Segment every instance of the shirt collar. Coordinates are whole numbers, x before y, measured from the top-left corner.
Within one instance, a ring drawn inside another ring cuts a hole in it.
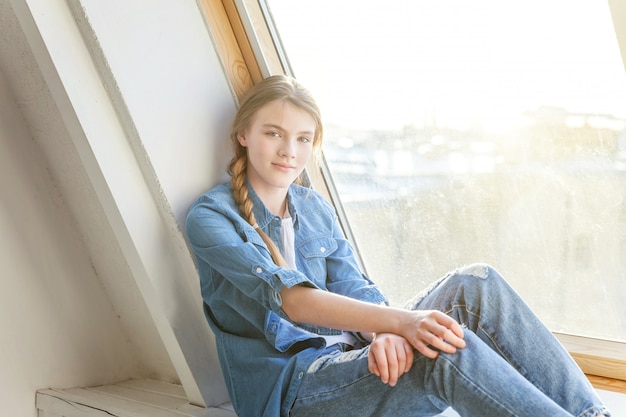
[[[246,184],[248,187],[249,193],[249,197],[253,204],[253,212],[258,225],[263,229],[270,223],[272,219],[276,217],[275,215],[268,210],[262,201],[258,196],[251,185],[246,178]],[[293,204],[295,192],[293,183],[288,189],[287,198],[287,203],[294,227],[297,231],[298,223],[298,217],[296,207],[297,206]]]

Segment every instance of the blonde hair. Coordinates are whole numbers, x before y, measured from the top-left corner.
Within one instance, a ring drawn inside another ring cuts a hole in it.
[[[261,229],[256,222],[253,212],[253,204],[249,197],[249,191],[245,181],[247,173],[247,148],[241,145],[238,140],[238,135],[249,127],[257,111],[268,103],[277,100],[287,101],[307,112],[313,119],[316,125],[315,133],[313,139],[313,149],[315,154],[321,150],[323,130],[320,111],[310,92],[291,77],[283,75],[275,75],[265,79],[251,88],[242,100],[232,125],[231,138],[234,149],[234,156],[228,165],[228,173],[230,174],[234,200],[237,204],[241,214],[255,229],[267,246],[275,263],[280,266],[287,268],[287,264],[275,243]]]

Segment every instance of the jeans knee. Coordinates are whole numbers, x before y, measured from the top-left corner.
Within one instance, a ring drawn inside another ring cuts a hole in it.
[[[459,268],[451,275],[451,285],[457,288],[458,294],[467,300],[472,300],[476,303],[482,299],[498,299],[504,302],[513,292],[510,286],[499,272],[493,267],[487,264],[481,263],[477,263]]]
[[[476,283],[479,285],[485,284],[491,286],[497,286],[506,282],[502,275],[491,265],[483,263],[476,263],[461,267],[454,271],[453,275],[456,275],[460,277],[466,277],[475,278],[479,280],[470,280],[470,282]]]
[[[487,279],[494,274],[500,276],[495,269],[489,265],[484,263],[475,263],[473,264],[467,265],[457,268],[454,272],[454,274],[465,276],[469,276],[481,279]]]
[[[440,279],[436,281],[408,302],[406,303],[405,308],[411,309],[424,308],[433,308],[445,311],[445,308],[449,308],[450,302],[455,302],[462,299],[469,299],[475,301],[479,301],[483,296],[493,292],[500,293],[502,288],[506,287],[504,280],[497,270],[488,264],[480,263],[474,263],[451,271]],[[425,304],[421,303],[428,298],[432,302]]]

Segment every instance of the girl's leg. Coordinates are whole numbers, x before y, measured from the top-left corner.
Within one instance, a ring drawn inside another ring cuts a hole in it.
[[[534,417],[540,416],[561,417],[573,417],[570,413],[564,410],[524,378],[509,364],[474,334],[467,331],[467,347],[455,354],[442,354],[435,361],[417,353],[411,370],[400,378],[396,386],[392,387],[382,383],[378,377],[368,371],[367,364],[368,348],[345,352],[336,351],[322,357],[311,366],[303,380],[297,399],[290,413],[291,417],[312,417],[316,416],[339,417],[417,417],[434,416],[451,405],[463,416]]]
[[[520,375],[571,415],[578,416],[595,416],[603,413],[609,415],[587,379],[567,352],[515,292],[494,269],[486,265],[477,264],[460,269],[444,277],[410,303],[408,307],[412,309],[434,309],[446,312],[463,325],[516,370]],[[491,366],[492,359],[476,360],[468,366],[468,376]],[[506,389],[515,390],[521,382],[516,379],[515,383],[494,375]],[[442,355],[441,360],[450,361],[450,367],[462,367],[454,364],[456,360],[464,360],[463,355]],[[470,342],[472,337],[465,336]]]
[[[428,359],[417,353],[411,371],[401,377],[394,388],[380,382],[379,378],[369,372],[367,364],[368,348],[345,352],[331,351],[313,364],[305,376],[290,416],[295,417],[323,416],[352,417],[433,416],[451,405],[463,416],[560,416],[592,417],[602,413],[609,415],[582,373],[560,345],[496,272],[487,266],[477,265],[456,271],[438,282],[411,304],[412,309],[435,309],[447,312],[468,328],[465,338],[468,346],[454,354],[440,354],[436,360]]]
[[[320,358],[312,364],[305,376],[299,389],[297,398],[289,414],[290,417],[415,417],[435,416],[448,406],[433,403],[427,394],[423,384],[424,378],[417,377],[419,365],[425,366],[428,361],[422,360],[420,364],[415,363],[410,374],[415,377],[409,379],[407,374],[402,376],[395,387],[383,384],[377,376],[369,372],[367,360],[369,348],[365,348],[346,352],[335,350]]]
[[[454,354],[440,354],[436,360],[431,362],[431,367],[425,375],[431,382],[432,396],[441,399],[451,406],[462,416],[535,417],[539,416],[566,417],[578,416],[593,417],[599,413],[589,407],[575,414],[563,408],[519,373],[515,368],[472,332],[467,331],[465,338],[467,347]]]

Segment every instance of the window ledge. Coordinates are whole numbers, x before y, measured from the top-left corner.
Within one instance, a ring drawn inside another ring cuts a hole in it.
[[[554,334],[570,353],[581,368],[586,374],[619,380],[626,381],[626,343],[603,340],[560,333]]]
[[[588,379],[594,387],[594,388],[609,391],[626,394],[626,381],[614,379],[592,375],[587,375]]]

